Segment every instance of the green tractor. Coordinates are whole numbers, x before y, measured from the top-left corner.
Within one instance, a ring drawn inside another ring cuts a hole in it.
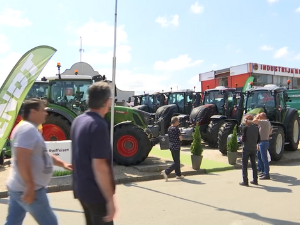
[[[244,105],[245,115],[250,114],[254,116],[259,113],[265,112],[273,127],[273,131],[271,135],[269,151],[272,161],[277,161],[281,159],[284,149],[292,151],[297,150],[299,142],[299,118],[297,110],[298,109],[287,107],[287,104],[290,100],[287,93],[287,89],[273,85],[266,85],[263,87],[258,87],[252,88],[245,93],[245,100]],[[221,127],[218,135],[219,149],[221,153],[225,154],[227,143],[227,136],[232,133],[235,125],[242,125],[238,128],[240,133],[243,126],[243,119],[239,120],[231,119],[226,119],[224,124]]]

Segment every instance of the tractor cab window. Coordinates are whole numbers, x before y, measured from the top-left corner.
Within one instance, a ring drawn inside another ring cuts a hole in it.
[[[152,105],[153,103],[153,97],[148,95],[147,96],[143,96],[141,99],[141,105]]]
[[[171,93],[169,96],[168,100],[168,104],[176,104],[179,108],[180,113],[185,113],[183,112],[184,106],[184,93]]]
[[[48,83],[34,83],[30,90],[29,91],[26,97],[26,99],[31,98],[40,98],[47,97],[48,93]]]
[[[215,91],[210,91],[205,93],[204,100],[203,104],[215,104],[217,106],[219,114],[223,114],[224,112],[224,105],[225,103],[224,98],[224,94],[222,94],[222,92],[218,90],[213,90]]]
[[[250,111],[256,108],[262,108],[267,112],[267,116],[270,117],[274,116],[270,114],[273,114],[275,106],[275,101],[274,97],[270,91],[254,91],[247,96],[247,111]]]
[[[70,109],[70,110],[77,111],[79,110],[80,112],[86,110],[87,108],[86,102],[88,89],[91,84],[91,80],[71,80],[73,81],[65,80],[57,80],[51,83],[51,85],[50,99],[51,99],[53,103],[61,105]]]

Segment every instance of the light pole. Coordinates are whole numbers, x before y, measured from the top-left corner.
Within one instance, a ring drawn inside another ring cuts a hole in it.
[[[116,41],[117,23],[117,0],[115,2],[115,17],[114,34],[114,47],[113,60],[112,77],[112,94],[111,111],[111,120],[110,131],[111,139],[112,157],[112,161],[113,159],[113,144],[114,126],[114,113],[115,95],[115,84],[116,66]]]

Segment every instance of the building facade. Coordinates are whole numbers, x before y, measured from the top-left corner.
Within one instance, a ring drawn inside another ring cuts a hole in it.
[[[201,90],[204,91],[208,89],[214,88],[218,86],[223,86],[237,88],[240,90],[243,88],[246,81],[250,76],[254,76],[253,86],[262,86],[268,84],[275,84],[279,86],[287,86],[287,80],[290,80],[290,88],[296,89],[300,89],[300,69],[268,65],[264,64],[252,63],[247,63],[241,65],[235,66],[228,68],[199,74],[199,80],[201,83]]]

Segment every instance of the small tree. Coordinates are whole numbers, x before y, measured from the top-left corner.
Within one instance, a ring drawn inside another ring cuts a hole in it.
[[[233,133],[230,140],[228,141],[227,146],[227,151],[232,152],[237,152],[238,148],[237,135],[237,126],[236,124],[233,130]]]
[[[191,151],[192,155],[196,155],[201,156],[203,151],[201,143],[201,139],[200,128],[197,122],[195,129],[195,131],[193,135],[193,141],[191,145]]]

